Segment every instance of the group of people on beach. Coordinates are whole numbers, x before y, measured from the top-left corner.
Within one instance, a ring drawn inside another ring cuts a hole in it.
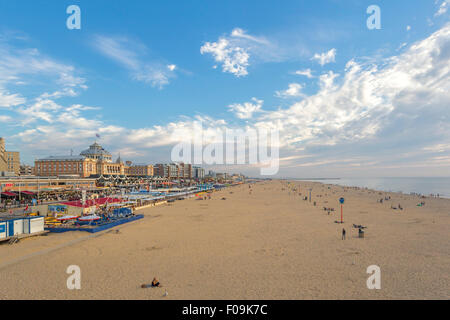
[[[377,200],[378,203],[383,203],[383,201],[387,201],[391,200],[391,197],[389,196],[385,196],[384,200],[383,198]]]
[[[391,209],[398,210],[396,209],[403,210],[403,208],[400,203],[399,205],[398,203],[398,207],[393,207],[395,206],[391,205]]]

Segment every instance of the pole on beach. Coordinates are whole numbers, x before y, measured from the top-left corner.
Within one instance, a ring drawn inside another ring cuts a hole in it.
[[[341,205],[341,219],[340,223],[343,223],[343,209],[344,199],[342,196],[339,200],[339,201]]]

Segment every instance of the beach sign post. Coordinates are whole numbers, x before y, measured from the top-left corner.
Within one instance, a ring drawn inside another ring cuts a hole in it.
[[[343,205],[345,200],[342,196],[339,200],[339,201],[341,205],[341,219],[340,223],[343,223]]]

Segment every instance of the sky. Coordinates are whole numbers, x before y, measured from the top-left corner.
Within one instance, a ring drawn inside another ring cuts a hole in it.
[[[106,1],[0,0],[0,136],[5,137],[7,150],[21,152],[22,163],[33,164],[35,159],[52,155],[77,154],[96,141],[117,157],[139,163],[170,162],[172,146],[196,133],[199,123],[208,137],[226,129],[270,129],[279,132],[279,170],[275,177],[324,177],[450,176],[450,0],[409,1],[355,0],[281,1],[258,0],[200,1]],[[259,175],[258,165],[214,165],[213,170]],[[67,22],[74,11],[65,12],[71,4],[80,7],[80,29],[68,29]],[[380,28],[367,28],[373,12],[367,9],[376,4],[380,10]]]

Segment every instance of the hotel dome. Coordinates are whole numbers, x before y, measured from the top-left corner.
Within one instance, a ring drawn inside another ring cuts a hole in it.
[[[112,162],[112,157],[110,153],[97,143],[96,142],[88,147],[90,148],[86,150],[85,150],[80,153],[80,155],[90,159],[106,161],[107,162]]]

